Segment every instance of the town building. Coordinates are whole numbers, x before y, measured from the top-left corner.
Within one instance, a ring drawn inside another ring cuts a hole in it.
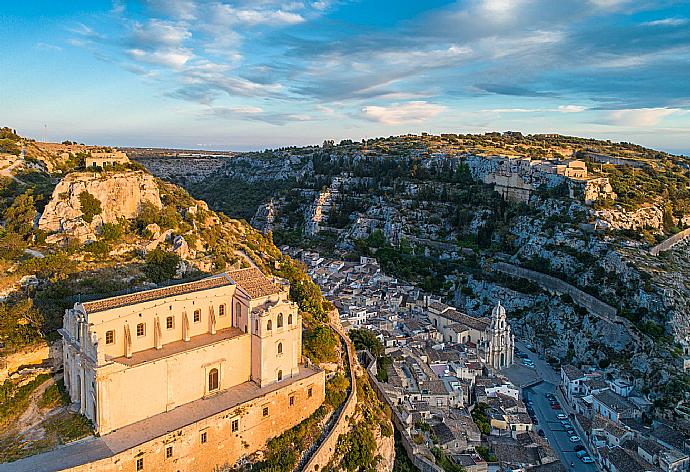
[[[130,162],[126,153],[118,150],[111,150],[113,151],[99,152],[91,152],[85,159],[85,166],[87,169],[94,168],[104,168],[112,167],[118,164],[124,165]]]

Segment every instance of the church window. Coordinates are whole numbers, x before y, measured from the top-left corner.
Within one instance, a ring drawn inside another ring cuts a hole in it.
[[[262,411],[263,417],[265,417],[269,416],[269,408],[268,406],[264,406]]]
[[[136,470],[137,472],[145,470],[144,469],[144,459],[142,458],[138,458],[136,461]]]
[[[272,330],[272,321],[270,320],[268,320],[267,325],[267,330]]]
[[[174,327],[174,317],[172,316],[168,316],[166,319],[166,329],[173,329]]]
[[[283,314],[281,313],[279,313],[277,319],[277,328],[279,328],[283,327]]]
[[[238,419],[234,419],[231,423],[231,428],[232,432],[237,432],[239,429],[239,421]]]
[[[279,370],[277,376],[277,380],[280,381],[282,380],[283,375],[282,370]]]
[[[145,336],[146,329],[144,328],[146,327],[145,323],[138,323],[136,328],[137,336],[140,337]]]
[[[205,431],[201,433],[200,437],[200,441],[203,445],[204,444],[207,442],[207,432]]]
[[[295,397],[296,396],[293,395],[289,396],[289,404],[290,406],[294,406],[295,401]]]
[[[292,325],[293,321],[293,316],[294,315],[290,314],[288,316],[288,325]]]
[[[113,344],[115,339],[115,334],[114,330],[110,330],[106,332],[105,336],[105,340],[106,344]]]
[[[201,321],[201,310],[198,309],[194,311],[193,316],[193,321],[196,323]]]
[[[226,312],[226,306],[225,304],[221,304],[219,307],[219,316],[221,317],[225,316]]]
[[[312,397],[313,391],[313,387],[310,386],[307,391],[307,397],[310,398]]]
[[[209,372],[208,381],[208,386],[209,391],[213,391],[218,389],[219,387],[219,374],[218,369],[214,368]]]
[[[171,458],[173,455],[173,447],[171,446],[167,446],[166,449],[166,459]]]
[[[283,347],[282,343],[278,343],[277,350],[277,352],[279,355],[283,353]]]

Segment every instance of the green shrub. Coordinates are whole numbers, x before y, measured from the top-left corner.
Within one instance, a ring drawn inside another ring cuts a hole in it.
[[[155,250],[150,252],[146,257],[146,263],[143,270],[149,279],[154,282],[160,282],[171,279],[175,277],[180,260],[180,257],[173,253],[164,250],[160,248],[156,248]]]
[[[101,202],[94,196],[85,190],[79,194],[80,207],[82,212],[82,217],[85,222],[90,223],[93,221],[94,216],[101,214],[102,211],[101,206]]]

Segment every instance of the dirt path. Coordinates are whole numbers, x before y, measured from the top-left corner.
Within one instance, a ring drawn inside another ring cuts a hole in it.
[[[41,423],[51,413],[56,409],[47,410],[42,410],[38,405],[46,389],[55,384],[55,383],[61,376],[56,377],[52,377],[40,385],[29,397],[29,405],[26,411],[24,411],[14,423],[14,429],[23,433],[27,432]]]

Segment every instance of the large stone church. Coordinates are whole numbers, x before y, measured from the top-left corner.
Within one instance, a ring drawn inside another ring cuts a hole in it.
[[[507,321],[505,308],[499,303],[494,307],[490,318],[484,317],[480,318],[467,315],[450,306],[437,302],[433,302],[428,305],[428,315],[431,322],[442,335],[444,342],[469,345],[475,348],[479,358],[488,366],[494,369],[499,370],[512,365],[514,361],[514,336],[511,331],[510,325]]]
[[[281,279],[266,277],[259,269],[249,268],[230,272],[191,282],[78,304],[65,312],[62,334],[64,351],[64,381],[71,399],[82,413],[92,421],[107,451],[88,461],[100,460],[98,470],[148,471],[211,470],[220,465],[229,464],[263,447],[269,439],[306,419],[322,404],[325,393],[325,372],[302,363],[302,322],[296,304],[288,300],[289,285]]]

